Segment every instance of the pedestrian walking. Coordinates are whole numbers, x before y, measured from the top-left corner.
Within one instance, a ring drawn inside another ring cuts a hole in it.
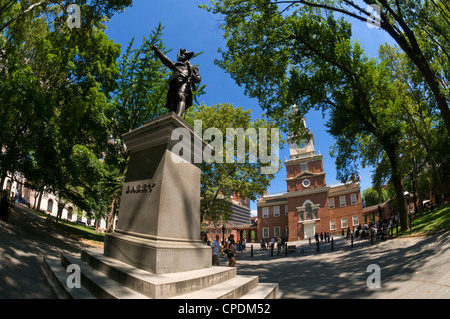
[[[229,261],[229,265],[227,266],[231,267],[235,266],[236,262],[236,246],[233,233],[229,237],[227,247],[227,256]]]
[[[277,240],[277,248],[278,252],[277,250],[277,255],[281,255],[281,246],[282,246],[280,237],[278,237]]]
[[[220,261],[219,257],[220,251],[221,246],[219,240],[220,235],[216,235],[215,239],[212,243],[211,245],[212,249],[212,265],[218,266],[220,265]]]

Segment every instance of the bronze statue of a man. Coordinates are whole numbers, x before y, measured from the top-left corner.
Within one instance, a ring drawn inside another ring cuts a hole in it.
[[[190,63],[190,59],[194,54],[193,52],[189,52],[184,49],[180,49],[179,57],[177,63],[171,60],[155,46],[152,43],[151,47],[164,65],[173,71],[173,73],[169,80],[169,90],[167,96],[166,107],[171,111],[176,112],[178,116],[181,116],[184,111],[192,105],[193,99],[191,88],[195,91],[195,83],[200,83],[201,78],[198,72],[198,68]]]

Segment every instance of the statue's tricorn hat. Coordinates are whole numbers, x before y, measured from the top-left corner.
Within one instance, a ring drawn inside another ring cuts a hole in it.
[[[180,49],[180,55],[183,54],[185,55],[186,59],[188,59],[188,60],[193,57],[195,53],[193,52],[186,51],[185,49]]]

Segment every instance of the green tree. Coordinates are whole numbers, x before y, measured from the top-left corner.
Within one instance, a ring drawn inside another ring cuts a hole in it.
[[[270,0],[212,0],[210,6],[200,6],[222,16],[224,22],[221,27],[224,31],[224,37],[228,39],[227,44],[229,51],[223,54],[225,62],[230,54],[237,54],[244,63],[249,62],[244,57],[236,52],[240,48],[234,39],[247,35],[252,47],[268,57],[265,50],[272,46],[276,46],[280,39],[286,39],[284,32],[290,32],[289,27],[285,28],[281,25],[277,27],[271,26],[275,18],[281,23],[300,16],[309,10],[320,9],[325,16],[331,13],[351,19],[366,24],[370,21],[375,21],[382,30],[386,31],[410,59],[422,76],[444,121],[447,133],[450,137],[450,112],[448,103],[449,97],[448,77],[450,64],[450,8],[445,0],[428,0],[422,1],[408,0],[402,1],[368,0],[359,1],[353,0],[319,0],[315,1],[297,0],[286,1]],[[286,58],[287,52],[280,50],[277,58],[270,57],[266,64],[273,70],[279,70],[277,63]],[[295,51],[295,42],[291,41],[289,48]],[[243,81],[241,77],[239,81],[249,86],[248,81]],[[379,9],[379,15],[374,13],[374,8]],[[264,76],[259,73],[256,77]],[[255,27],[259,32],[255,33]],[[303,36],[309,36],[306,32]]]
[[[117,9],[111,9],[118,4],[97,3],[100,7],[92,7],[85,11],[83,28],[70,30],[64,19],[57,16],[49,17],[51,9],[42,7],[46,2],[39,3],[11,1],[4,1],[0,7],[0,14],[7,27],[1,29],[0,72],[2,89],[0,96],[1,132],[2,153],[0,157],[0,171],[3,179],[7,171],[22,171],[33,186],[41,192],[46,187],[56,193],[59,198],[59,211],[61,213],[65,199],[70,199],[89,211],[101,206],[99,188],[93,183],[92,176],[100,177],[98,165],[86,165],[86,157],[97,161],[108,140],[107,127],[109,121],[105,113],[110,106],[106,100],[115,84],[115,78],[118,73],[116,61],[121,48],[108,39],[103,31],[105,27],[100,21],[107,10],[110,14]],[[89,20],[94,17],[98,20]]]
[[[216,62],[233,77],[239,85],[245,85],[245,91],[249,96],[257,98],[262,108],[292,135],[301,138],[305,133],[301,118],[311,109],[321,110],[330,116],[326,124],[328,131],[336,140],[334,154],[338,171],[338,178],[342,181],[348,181],[357,169],[359,160],[374,162],[382,149],[390,162],[390,179],[399,200],[399,212],[402,228],[406,229],[408,222],[406,204],[403,198],[402,170],[399,161],[400,140],[405,128],[404,123],[391,120],[398,117],[398,105],[402,100],[389,78],[389,73],[383,64],[366,56],[359,44],[351,42],[351,25],[342,18],[336,19],[332,12],[306,7],[299,8],[291,15],[280,13],[276,5],[265,5],[252,11],[239,10],[225,17],[224,36],[227,40],[227,51],[222,51],[222,59]],[[361,146],[368,143],[372,144],[371,149],[376,151],[372,156]],[[296,110],[291,109],[292,104],[297,104]]]
[[[94,24],[98,23],[104,18],[111,18],[114,13],[123,11],[127,7],[132,5],[132,0],[93,0],[89,1],[85,0],[30,0],[26,1],[14,0],[0,0],[0,33],[15,24],[20,24],[26,22],[29,17],[38,15],[51,16],[65,12],[70,4],[75,4],[81,7],[81,17],[83,23]],[[65,20],[69,19],[66,15]]]
[[[426,84],[405,54],[388,45],[385,45],[380,47],[380,58],[384,61],[386,66],[391,71],[391,81],[395,82],[398,91],[404,97],[403,101],[400,105],[400,110],[401,120],[407,124],[407,131],[417,139],[420,148],[424,150],[426,154],[425,158],[431,170],[436,186],[437,200],[442,206],[444,203],[444,196],[443,185],[439,169],[440,164],[436,158],[436,152],[434,148],[437,140],[444,143],[448,141],[448,137],[443,139],[436,135],[435,128],[441,119],[440,115],[433,111],[433,100],[425,88]],[[419,172],[416,170],[418,158],[411,158],[412,173],[416,181]],[[416,153],[417,145],[410,149],[412,153]]]
[[[389,199],[387,190],[383,188],[379,190],[379,191],[372,187],[365,189],[362,194],[364,207],[368,207],[386,202]]]
[[[239,107],[235,108],[230,104],[217,104],[210,107],[203,105],[188,109],[185,120],[195,128],[195,121],[201,124],[201,133],[205,141],[211,144],[214,149],[213,157],[210,161],[203,159],[201,166],[201,220],[213,221],[216,225],[220,217],[225,221],[229,220],[233,214],[231,197],[234,195],[251,200],[255,200],[265,192],[274,176],[275,171],[270,174],[264,174],[261,168],[268,165],[274,165],[277,169],[281,163],[278,157],[272,158],[273,162],[267,163],[262,157],[261,148],[257,148],[261,142],[261,129],[268,129],[267,136],[267,155],[271,150],[275,151],[277,143],[282,145],[284,141],[273,140],[277,137],[271,135],[270,128],[277,128],[272,121],[260,119],[252,121],[250,110],[246,111]],[[255,132],[254,136],[250,137],[246,135],[244,140],[234,135],[234,129],[242,129],[242,132]],[[240,146],[245,146],[244,152],[239,153]],[[227,143],[233,146],[232,150],[226,148]],[[253,152],[258,149],[257,155]]]

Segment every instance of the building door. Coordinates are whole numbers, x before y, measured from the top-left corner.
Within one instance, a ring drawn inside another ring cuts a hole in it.
[[[304,239],[308,239],[310,238],[314,239],[315,230],[314,223],[306,223],[308,224],[304,224]]]

